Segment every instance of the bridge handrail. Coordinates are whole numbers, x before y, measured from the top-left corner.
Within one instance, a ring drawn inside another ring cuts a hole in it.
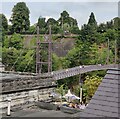
[[[119,64],[115,64],[103,65],[99,64],[97,65],[83,65],[77,66],[73,68],[64,69],[56,71],[55,71],[48,73],[41,74],[41,77],[48,76],[56,76],[57,74],[57,76],[62,74],[66,72],[74,72],[72,71],[76,72],[84,68],[85,69],[89,69],[91,71],[93,70],[91,69],[98,68],[102,69],[107,68],[111,68],[112,67],[113,68],[117,66]]]

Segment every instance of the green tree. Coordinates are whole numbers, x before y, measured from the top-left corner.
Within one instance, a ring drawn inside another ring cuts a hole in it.
[[[21,52],[19,52],[19,56],[20,54],[22,52],[23,52],[21,57],[19,57],[19,59],[15,66],[15,70],[17,71],[28,72],[35,72],[35,51],[34,50],[24,49],[24,52],[23,49],[21,51],[20,49]]]
[[[70,68],[81,65],[85,65],[89,64],[90,60],[90,54],[91,50],[90,46],[91,46],[89,42],[85,42],[87,43],[80,41],[79,43],[79,40],[77,40],[74,48],[69,51],[66,57],[67,63],[64,64],[67,64],[69,68]]]
[[[46,34],[46,25],[45,18],[44,18],[40,16],[38,19],[37,26],[38,24],[40,33],[44,34],[45,32]]]
[[[87,41],[91,43],[92,43],[96,42],[97,38],[96,39],[97,29],[97,23],[95,19],[94,13],[92,12],[88,21],[88,24],[84,24],[81,29],[79,38],[81,38],[79,39],[83,41]]]
[[[69,15],[67,11],[63,11],[60,15],[61,15],[59,19],[58,20],[59,26],[63,27],[62,28],[62,31],[64,28],[64,26],[62,26],[66,23],[68,23],[69,19]],[[65,31],[63,31],[63,32],[64,32]]]
[[[8,29],[8,22],[6,16],[4,14],[0,14],[0,28],[4,27],[3,28],[6,32]],[[2,25],[2,26],[1,27],[1,25]]]
[[[38,20],[37,26],[38,25],[40,29],[45,27],[46,25],[45,18],[44,18],[40,16]]]
[[[32,35],[34,33],[35,35],[36,31],[36,27],[37,26],[34,25],[30,26],[29,31]]]
[[[88,25],[84,24],[85,25],[82,25],[80,32],[80,34],[78,38],[79,40],[83,41],[87,41],[87,36],[89,33],[88,29]]]
[[[0,47],[2,43],[2,46],[4,46],[5,35],[8,30],[8,24],[6,16],[4,14],[0,14],[0,44],[1,42]]]
[[[77,20],[71,17],[69,17],[69,22],[67,23],[71,26],[70,27],[78,26]]]
[[[99,46],[95,43],[91,45],[90,50],[91,48],[90,57],[90,64],[98,64],[98,63],[99,57],[98,59],[99,55],[98,52],[99,54]]]
[[[79,26],[78,25],[77,22],[77,20],[69,16],[69,13],[67,11],[63,11],[61,14],[60,18],[58,20],[59,26],[61,26],[65,32],[66,29],[64,28],[64,24],[67,24],[68,27],[70,28]],[[70,33],[70,30],[69,31]],[[66,26],[66,25],[65,25],[65,26]]]
[[[14,32],[12,28],[12,25],[8,25],[8,36],[10,33],[10,35]]]
[[[113,19],[114,29],[119,30],[120,30],[120,18],[118,17],[116,17]]]
[[[2,59],[5,59],[3,60],[2,61],[2,62],[5,66],[6,71],[7,70],[15,70],[13,66],[13,68],[11,67],[15,64],[14,63],[16,60],[18,56],[17,54],[18,52],[15,48],[11,47],[13,48],[7,48],[3,47],[2,50]],[[11,68],[12,68],[13,69],[11,69]]]
[[[70,32],[74,34],[80,34],[80,31],[78,26],[72,26],[74,27],[70,28]]]
[[[29,29],[30,23],[29,18],[29,14],[30,12],[27,6],[26,7],[26,3],[22,2],[20,2],[16,4],[12,10],[12,12],[13,12],[11,17],[10,20],[12,24],[13,33],[14,32],[15,32],[19,33],[24,32]]]
[[[12,47],[18,49],[24,48],[23,47],[23,40],[24,40],[22,36],[19,34],[15,34],[17,33],[13,34],[11,37],[7,37],[7,35],[4,42],[6,48],[7,48],[11,47],[12,49]]]
[[[102,33],[106,32],[107,29],[106,24],[102,23],[97,27],[97,32]]]
[[[51,25],[51,30],[52,34],[56,34],[59,33],[60,29],[59,25],[58,27],[58,22],[54,19],[52,18],[50,18],[48,19],[46,25],[47,23],[47,29],[49,29],[49,25]]]
[[[66,33],[70,31],[70,25],[67,23],[66,22],[63,26],[65,34]]]
[[[35,72],[35,52],[34,50],[22,49],[17,50],[17,49],[13,47],[7,48],[4,47],[2,50],[2,59],[5,59],[1,61],[3,62],[2,63],[6,66],[5,67],[6,70],[10,70],[11,72],[11,70],[25,72]]]
[[[90,25],[97,25],[97,23],[93,12],[91,12],[91,14],[89,18],[88,23]]]
[[[111,21],[113,20],[109,21],[106,23],[107,29],[113,29],[113,21]]]
[[[49,18],[47,21],[47,26],[52,25],[58,25],[58,22],[53,18]]]
[[[52,69],[53,71],[58,70],[60,69],[62,64],[60,58],[55,54],[53,54],[52,57]]]
[[[61,14],[61,17],[66,18],[70,17],[69,16],[69,15],[67,11],[63,11]]]

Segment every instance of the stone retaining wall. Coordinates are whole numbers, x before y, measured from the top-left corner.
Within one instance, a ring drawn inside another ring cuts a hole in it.
[[[8,100],[10,97],[11,101],[11,106],[13,107],[18,105],[22,105],[32,103],[35,101],[40,100],[45,100],[49,99],[49,92],[51,92],[55,89],[56,85],[55,81],[51,77],[41,78],[37,76],[28,76],[24,77],[18,77],[10,78],[6,77],[8,78],[3,78],[3,80],[0,80],[0,84],[2,87],[2,91],[0,97],[0,109],[7,109]],[[3,111],[2,113],[4,113]]]
[[[48,78],[43,77],[45,78],[41,78],[36,76],[31,76],[27,77],[19,77],[15,78],[17,77],[11,78],[3,78],[3,80],[0,80],[0,83],[2,83],[2,94],[9,93],[15,92],[13,93],[20,91],[25,91],[25,90],[27,91],[33,89],[33,90],[38,89],[39,89],[55,85],[55,83],[54,79],[50,78],[46,77]]]
[[[54,88],[49,88],[45,89],[35,90],[27,91],[19,92],[15,93],[7,94],[0,95],[0,109],[2,109],[2,113],[6,113],[8,103],[8,99],[11,99],[11,108],[15,107],[13,106],[18,106],[22,105],[20,106],[27,104],[33,103],[35,101],[41,100],[45,100],[49,99],[49,92],[55,91],[54,90]]]

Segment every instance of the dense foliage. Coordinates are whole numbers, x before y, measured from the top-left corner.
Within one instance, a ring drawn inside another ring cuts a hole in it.
[[[103,79],[97,76],[92,76],[90,77],[88,76],[84,78],[86,79],[83,86],[84,96],[84,98],[85,96],[87,100],[87,98],[90,99],[92,97],[100,84],[102,80]]]
[[[47,30],[49,26],[50,25],[51,25],[52,33],[55,34],[62,34],[62,35],[70,33],[78,34],[80,31],[78,25],[77,20],[71,17],[70,16],[68,12],[67,11],[63,11],[60,15],[61,15],[59,19],[57,20],[53,19],[55,18],[49,18],[46,22],[46,19],[42,17],[39,17],[37,25],[38,25],[40,29],[40,33],[43,34],[48,33],[48,30]]]

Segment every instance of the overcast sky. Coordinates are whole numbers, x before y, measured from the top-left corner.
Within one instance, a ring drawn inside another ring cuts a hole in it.
[[[77,19],[79,27],[84,24],[87,23],[91,12],[93,12],[98,23],[102,23],[108,21],[109,21],[115,17],[119,16],[118,15],[118,0],[104,0],[104,2],[101,0],[96,0],[99,2],[95,2],[95,0],[89,0],[89,3],[88,0],[79,0],[79,3],[78,0],[68,0],[70,1],[64,0],[64,3],[62,0],[58,0],[58,2],[53,2],[56,0],[34,0],[34,3],[33,0],[5,0],[7,1],[2,2],[4,1],[0,2],[2,3],[2,9],[0,9],[0,13],[2,13],[8,18],[6,19],[10,19],[12,13],[12,9],[17,2],[26,2],[26,4],[30,11],[30,19],[31,25],[32,25],[38,21],[36,20],[40,17],[38,16],[42,16],[48,19],[49,18],[51,17],[57,20],[60,16],[60,13],[64,10],[66,10],[70,15],[72,17],[76,19]],[[49,1],[51,2],[48,2]]]

